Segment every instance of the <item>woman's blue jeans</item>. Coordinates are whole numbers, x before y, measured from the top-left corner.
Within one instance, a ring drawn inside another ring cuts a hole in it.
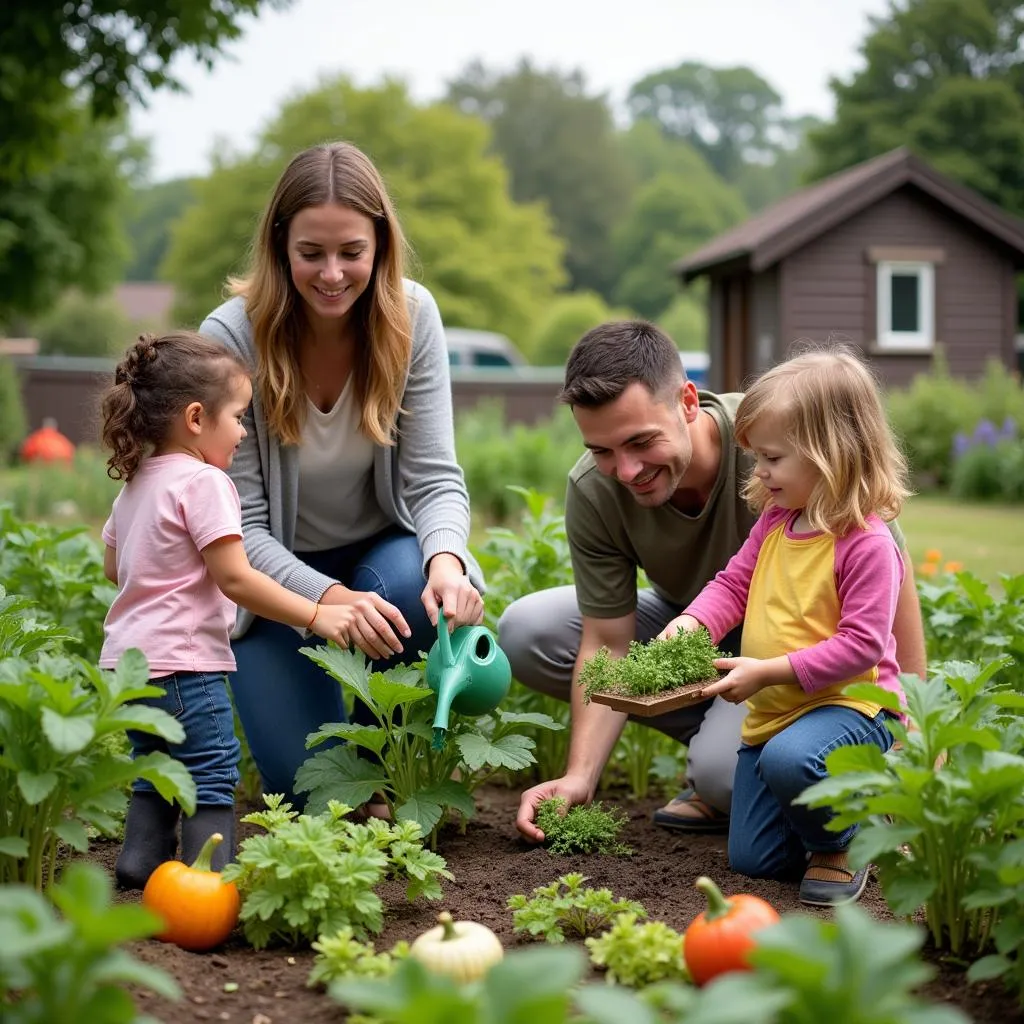
[[[164,696],[139,699],[137,703],[159,708],[178,720],[186,732],[182,744],[170,744],[161,737],[133,730],[127,732],[135,759],[157,751],[166,753],[185,764],[195,784],[198,805],[231,806],[234,802],[234,793],[239,780],[240,745],[235,733],[233,714],[224,672],[178,672],[150,679],[150,684],[164,688]],[[133,792],[155,792],[155,787],[147,779],[139,778],[133,782]]]
[[[880,712],[872,719],[853,709],[832,704],[809,711],[764,744],[756,746],[741,745],[734,779],[728,847],[730,868],[749,877],[789,879],[802,877],[809,852],[839,852],[848,848],[856,832],[856,825],[841,832],[827,831],[826,824],[833,816],[829,809],[794,805],[792,801],[811,785],[828,776],[825,760],[834,749],[846,745],[875,744],[884,754],[894,740],[886,725],[886,712]]]
[[[326,643],[318,637],[302,638],[294,628],[257,617],[243,637],[232,642],[238,669],[229,677],[236,708],[266,793],[281,793],[299,810],[305,805],[305,794],[296,795],[293,788],[296,771],[306,759],[333,744],[329,741],[307,751],[305,738],[326,723],[347,721],[341,685],[298,650]],[[375,592],[401,610],[413,634],[408,638],[401,637],[403,654],[373,663],[377,670],[420,659],[419,651],[428,651],[437,637],[419,597],[425,585],[420,547],[414,535],[393,527],[366,540],[332,550],[297,554],[305,563],[356,591]],[[356,701],[354,718],[361,721],[361,702]]]

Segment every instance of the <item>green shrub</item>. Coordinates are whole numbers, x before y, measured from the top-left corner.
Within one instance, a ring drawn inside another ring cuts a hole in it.
[[[72,464],[58,463],[31,463],[12,468],[4,477],[4,500],[10,504],[15,514],[23,519],[36,521],[85,522],[99,524],[106,520],[121,484],[107,477],[105,457],[97,448],[77,447]]]
[[[504,522],[517,503],[508,486],[517,485],[561,497],[565,494],[567,474],[582,451],[578,431],[567,408],[559,408],[551,419],[531,427],[523,424],[507,425],[500,402],[481,402],[473,410],[459,415],[456,426],[456,444],[459,461],[463,469],[474,513],[491,522]]]
[[[75,356],[103,356],[120,352],[128,345],[132,331],[131,321],[111,297],[90,297],[73,290],[64,294],[51,311],[34,323],[33,330],[40,343],[40,352],[44,354],[59,354]]]
[[[12,361],[5,357],[0,357],[0,466],[9,462],[27,433],[27,420],[22,398],[18,373]]]
[[[546,311],[535,328],[529,349],[531,361],[537,365],[564,365],[571,349],[586,332],[604,322],[613,319],[628,319],[633,315],[627,310],[614,310],[596,293],[589,291],[580,291],[558,296],[546,306]]]
[[[696,351],[707,352],[708,342],[708,328],[705,290],[696,288],[691,291],[677,296],[658,319],[658,325],[674,342],[680,350],[692,352]]]

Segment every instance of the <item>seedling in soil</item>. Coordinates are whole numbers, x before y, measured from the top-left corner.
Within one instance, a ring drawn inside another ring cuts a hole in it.
[[[633,849],[619,840],[619,833],[628,820],[623,812],[604,808],[600,801],[585,805],[577,805],[565,810],[566,804],[564,798],[557,797],[542,801],[537,805],[536,824],[545,835],[545,844],[551,853],[565,855],[580,853],[625,856],[632,855]]]

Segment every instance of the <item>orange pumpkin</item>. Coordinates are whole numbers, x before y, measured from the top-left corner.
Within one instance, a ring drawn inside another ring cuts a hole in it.
[[[143,891],[142,904],[163,919],[165,927],[156,937],[190,951],[205,951],[223,943],[239,920],[240,896],[234,883],[222,881],[220,873],[211,870],[211,855],[224,837],[219,833],[213,833],[205,843],[192,866],[176,860],[161,863],[149,878]]]
[[[779,921],[779,915],[769,903],[753,895],[741,894],[725,898],[711,879],[703,876],[696,880],[696,887],[707,896],[708,908],[693,921],[684,933],[683,954],[688,969],[696,985],[703,985],[719,975],[731,971],[752,969],[746,956],[756,943],[754,936],[758,931]]]
[[[43,426],[28,436],[23,442],[20,452],[22,460],[26,462],[73,462],[75,447],[68,438],[59,432],[52,421],[46,420]]]

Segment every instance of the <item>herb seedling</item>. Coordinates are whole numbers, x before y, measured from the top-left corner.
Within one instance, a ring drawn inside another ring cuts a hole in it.
[[[388,977],[393,974],[401,960],[408,956],[409,943],[403,940],[396,943],[390,951],[377,952],[373,942],[362,942],[357,939],[351,927],[345,926],[332,935],[323,935],[311,944],[316,954],[307,984],[311,987],[350,978],[367,978]]]
[[[590,951],[591,961],[596,967],[605,969],[607,982],[639,989],[658,982],[690,979],[682,957],[682,936],[662,921],[639,922],[636,913],[627,912],[617,916],[607,931],[602,935],[585,939],[585,944]]]
[[[536,823],[545,836],[545,844],[552,854],[567,855],[578,853],[625,856],[632,855],[633,849],[620,841],[617,837],[629,818],[622,812],[604,808],[600,801],[585,805],[576,805],[565,811],[566,802],[564,798],[554,797],[540,802],[537,807]]]
[[[587,876],[577,873],[568,873],[549,885],[535,888],[530,897],[520,894],[509,897],[507,906],[513,911],[513,930],[518,933],[524,932],[534,937],[542,937],[547,943],[561,943],[569,939],[583,939],[597,934],[609,927],[619,914],[631,912],[638,917],[647,917],[647,912],[640,903],[614,897],[609,889],[583,888]]]
[[[440,879],[453,879],[442,856],[422,848],[422,831],[417,823],[405,819],[390,823],[373,817],[362,823],[345,819],[353,808],[333,800],[322,815],[299,814],[277,794],[263,797],[268,810],[249,814],[241,820],[264,827],[267,833],[250,837],[242,842],[235,862],[224,867],[222,879],[235,882],[244,898],[240,915],[247,939],[258,949],[276,941],[297,946],[348,927],[359,940],[383,927],[383,904],[375,889],[388,878],[401,877],[407,881],[406,894],[410,902],[420,896],[433,900],[442,898]]]
[[[679,632],[670,638],[642,643],[632,640],[624,657],[614,658],[607,647],[600,648],[581,668],[579,684],[584,687],[585,701],[595,692],[619,694],[625,696],[644,696],[659,693],[688,684],[716,679],[719,673],[712,663],[725,655],[712,642],[706,628],[688,632]]]

